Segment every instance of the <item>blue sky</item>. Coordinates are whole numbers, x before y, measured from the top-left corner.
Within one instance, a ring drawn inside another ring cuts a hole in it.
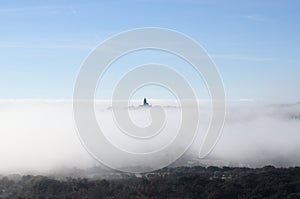
[[[162,27],[176,30],[193,38],[203,46],[212,57],[218,68],[224,81],[227,97],[231,99],[244,99],[300,101],[300,23],[300,1],[259,0],[247,1],[230,0],[226,1],[206,0],[141,0],[123,1],[119,0],[91,1],[29,1],[0,1],[0,98],[10,99],[21,98],[71,99],[75,80],[81,64],[93,48],[107,38],[122,31],[134,28],[147,27]],[[191,73],[187,78],[194,79]],[[198,97],[202,97],[201,91]]]

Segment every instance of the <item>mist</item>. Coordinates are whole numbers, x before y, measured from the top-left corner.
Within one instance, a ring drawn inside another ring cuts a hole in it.
[[[72,168],[85,169],[103,166],[88,153],[81,143],[75,127],[72,109],[72,102],[68,100],[1,100],[0,105],[0,174],[17,173],[47,174],[60,170]],[[197,158],[204,134],[200,133],[190,148],[176,166],[192,164],[207,165],[260,167],[266,165],[273,165],[279,167],[300,166],[300,156],[298,152],[300,148],[300,103],[280,104],[250,101],[228,101],[227,106],[227,115],[222,134],[214,150],[204,159]],[[148,152],[164,146],[173,140],[169,137],[176,136],[175,132],[180,126],[180,109],[177,101],[153,100],[151,102],[154,106],[159,105],[164,108],[167,119],[163,133],[152,140],[136,141],[120,133],[115,126],[111,114],[110,104],[106,101],[96,101],[95,112],[99,125],[109,140],[124,149],[135,152]],[[151,121],[149,110],[134,108],[129,110],[129,114],[134,123],[139,126],[147,126]],[[210,102],[199,100],[199,107],[200,121],[199,132],[204,130],[209,126],[210,110]],[[136,108],[140,102],[136,101],[129,105]],[[123,163],[120,159],[120,168]]]
[[[300,103],[279,104],[250,102],[236,102],[234,103],[229,103],[227,110],[227,117],[223,131],[222,137],[219,141],[214,150],[209,156],[213,159],[218,159],[224,164],[236,166],[259,167],[267,165],[273,165],[277,167],[281,167],[300,166],[300,155],[298,152],[300,149]]]

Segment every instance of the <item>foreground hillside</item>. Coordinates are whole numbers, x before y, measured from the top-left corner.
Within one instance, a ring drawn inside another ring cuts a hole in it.
[[[218,198],[226,198],[230,199],[239,198],[284,198],[293,199],[300,198],[300,168],[276,168],[269,166],[260,169],[236,168],[222,167],[224,168],[210,167],[206,168],[200,167],[189,167],[167,168],[155,172],[142,175],[122,175],[126,177],[107,179],[81,179],[67,178],[63,180],[57,180],[50,177],[40,176],[18,176],[0,177],[0,198],[205,198],[209,199]]]

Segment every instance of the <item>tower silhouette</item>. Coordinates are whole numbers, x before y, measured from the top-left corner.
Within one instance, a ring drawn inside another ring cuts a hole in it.
[[[144,98],[143,103],[144,106],[149,106],[149,103],[148,103],[146,98]]]

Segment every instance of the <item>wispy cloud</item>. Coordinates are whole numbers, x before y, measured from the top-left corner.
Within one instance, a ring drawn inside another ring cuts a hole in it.
[[[214,59],[226,60],[241,61],[260,62],[268,62],[284,64],[292,65],[296,66],[300,64],[300,60],[298,59],[287,59],[276,57],[262,57],[248,56],[232,54],[210,54],[210,56]]]
[[[90,45],[72,44],[66,44],[50,43],[38,44],[20,43],[1,43],[0,46],[0,48],[15,48],[40,49],[91,49],[95,46]]]
[[[249,15],[243,16],[245,18],[252,21],[261,22],[270,22],[270,18],[269,20],[267,17],[257,14],[253,14]]]
[[[272,58],[264,57],[255,57],[239,55],[229,54],[211,54],[211,56],[215,59],[219,59],[234,60],[251,61],[259,62],[263,62],[276,61]]]
[[[28,15],[45,14],[54,14],[65,13],[76,14],[77,12],[77,8],[76,10],[74,6],[54,5],[42,5],[38,6],[34,6],[18,7],[4,7],[0,8],[0,15]]]

